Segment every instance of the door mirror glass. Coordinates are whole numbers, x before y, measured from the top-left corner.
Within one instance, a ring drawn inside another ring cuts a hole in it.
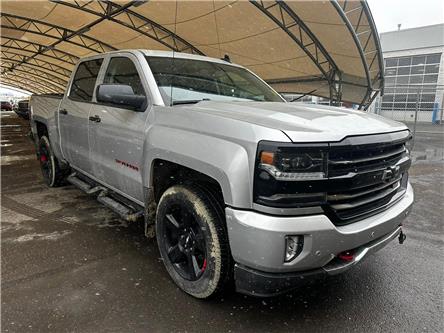
[[[139,95],[135,94],[131,86],[122,84],[102,84],[98,86],[97,91],[96,97],[98,102],[108,104],[112,104],[118,106],[124,106],[133,108],[136,111],[141,111],[143,112],[146,105],[147,100],[145,95]]]

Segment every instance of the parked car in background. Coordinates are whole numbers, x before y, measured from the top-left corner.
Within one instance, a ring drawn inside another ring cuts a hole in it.
[[[1,110],[4,111],[12,111],[13,109],[13,108],[12,104],[8,101],[1,101]]]
[[[197,298],[209,298],[234,281],[238,292],[259,296],[272,296],[296,287],[302,279],[344,272],[397,237],[401,244],[405,238],[401,228],[413,202],[413,191],[408,179],[410,130],[403,124],[364,112],[328,106],[288,103],[261,79],[247,69],[223,60],[194,55],[159,51],[127,50],[98,55],[80,60],[74,70],[64,96],[31,96],[31,126],[44,179],[48,186],[57,186],[67,180],[114,210],[129,222],[144,218],[146,236],[155,234],[163,262],[170,276],[181,289]]]
[[[30,107],[29,100],[25,99],[26,100],[22,100],[18,101],[16,108],[14,110],[18,116],[22,117],[24,119],[29,119],[30,115]]]

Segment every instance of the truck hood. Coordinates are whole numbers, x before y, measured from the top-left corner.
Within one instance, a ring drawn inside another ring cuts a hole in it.
[[[203,101],[193,105],[179,106],[194,112],[200,112],[241,121],[283,131],[293,142],[338,141],[342,140],[345,136],[384,133],[408,129],[405,125],[379,116],[361,111],[335,107],[294,103],[264,102],[227,102]]]

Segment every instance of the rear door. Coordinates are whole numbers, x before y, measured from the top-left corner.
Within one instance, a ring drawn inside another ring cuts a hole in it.
[[[89,153],[89,141],[88,137],[89,115],[92,103],[96,82],[103,61],[103,57],[97,59],[87,60],[82,62],[78,65],[70,87],[60,106],[58,115],[60,132],[62,153],[65,159],[74,167],[79,169],[84,172],[89,173],[92,171]]]
[[[145,122],[149,111],[139,112],[117,105],[96,103],[91,109],[90,116],[100,120],[90,122],[89,132],[90,136],[91,158],[93,165],[93,173],[96,178],[136,201],[143,202],[143,193],[141,165],[144,139]],[[104,84],[118,84],[129,85],[136,94],[148,96],[148,87],[138,60],[134,55],[127,53],[120,53],[111,56],[105,65],[103,79]],[[149,102],[146,111],[150,109],[151,102]]]

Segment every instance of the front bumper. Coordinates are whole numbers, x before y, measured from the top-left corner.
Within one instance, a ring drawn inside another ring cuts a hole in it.
[[[378,250],[400,235],[402,231],[400,225],[394,231],[355,250],[354,260],[348,261],[341,260],[336,258],[322,268],[315,269],[301,272],[287,273],[268,273],[259,271],[237,264],[236,263],[234,271],[235,273],[236,287],[237,291],[245,294],[263,297],[275,296],[295,288],[304,283],[306,279],[318,279],[330,275],[335,275],[347,270],[362,260],[365,256]]]
[[[400,226],[405,218],[410,212],[414,197],[410,183],[403,198],[394,205],[385,211],[357,222],[342,226],[336,226],[324,215],[302,216],[297,217],[277,216],[270,216],[251,211],[245,211],[226,208],[226,215],[230,246],[233,257],[236,263],[236,282],[239,290],[247,291],[245,285],[241,286],[241,280],[245,279],[256,280],[244,272],[259,272],[270,280],[270,274],[285,275],[290,274],[300,280],[300,276],[309,275],[335,274],[346,270],[358,262],[368,254],[377,251],[400,233]],[[304,246],[301,253],[292,261],[288,263],[284,263],[285,239],[287,235],[299,235],[304,237]],[[337,254],[349,250],[354,250],[354,260],[346,264],[337,262]],[[288,280],[290,275],[283,279]]]

